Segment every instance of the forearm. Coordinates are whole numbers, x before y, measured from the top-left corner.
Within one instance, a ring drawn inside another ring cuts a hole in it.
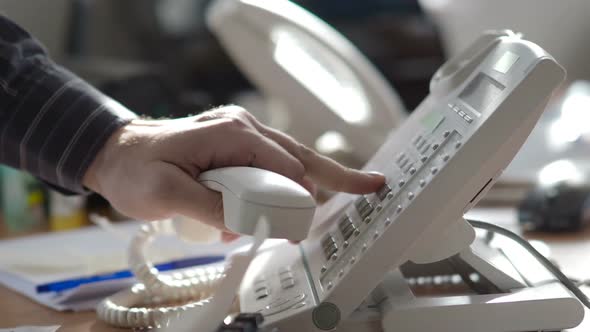
[[[113,133],[136,115],[111,99],[105,96],[70,72],[52,62],[40,44],[27,33],[4,17],[0,16],[0,162],[18,168],[25,170],[54,185],[75,192],[83,192],[81,180],[94,157]]]

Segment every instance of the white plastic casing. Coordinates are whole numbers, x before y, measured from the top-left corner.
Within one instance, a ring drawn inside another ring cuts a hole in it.
[[[363,165],[377,150],[391,129],[399,125],[406,117],[405,107],[387,81],[357,48],[341,34],[323,21],[290,1],[284,0],[217,0],[212,3],[207,13],[207,24],[238,67],[267,98],[280,102],[287,110],[283,115],[289,124],[280,129],[288,132],[301,142],[309,146],[316,146],[317,140],[328,131],[339,133],[345,138],[348,152]],[[271,109],[272,114],[278,114],[281,109]]]
[[[223,194],[224,222],[227,228],[237,233],[248,235],[252,235],[255,230],[256,224],[263,215],[270,224],[270,238],[282,238],[297,241],[306,239],[315,211],[315,201],[309,192],[295,181],[274,172],[252,167],[227,167],[207,171],[201,174],[198,181],[205,186],[213,190],[218,191]]]
[[[263,255],[252,263],[257,268],[250,273],[265,277],[247,276],[241,290],[242,310],[250,312],[261,310],[269,327],[315,331],[332,329],[351,315],[383,279],[386,274],[408,261],[423,263],[437,261],[457,253],[473,239],[473,232],[462,218],[464,213],[474,206],[494,183],[522,145],[541,115],[549,99],[565,77],[565,71],[551,56],[538,46],[509,31],[486,34],[464,53],[453,59],[433,77],[430,94],[401,126],[387,140],[365,168],[382,172],[386,175],[391,190],[362,196],[339,193],[318,210],[309,237],[301,243],[299,249],[285,245]],[[291,267],[294,272],[301,261],[289,259],[299,255],[305,266],[305,274],[300,274],[295,287],[287,289],[289,293],[306,294],[305,302],[276,302],[286,294],[280,284],[285,278],[281,271]],[[265,297],[255,291],[261,281],[268,285],[269,295]],[[350,234],[350,225],[354,225],[354,233]],[[259,296],[252,302],[252,294]]]

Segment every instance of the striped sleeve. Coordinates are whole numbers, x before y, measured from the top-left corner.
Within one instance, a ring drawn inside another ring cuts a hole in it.
[[[81,182],[85,172],[98,152],[112,133],[135,117],[131,111],[104,95],[70,72],[52,62],[41,45],[25,31],[0,14],[0,163],[24,170],[59,188],[78,193],[86,192]]]

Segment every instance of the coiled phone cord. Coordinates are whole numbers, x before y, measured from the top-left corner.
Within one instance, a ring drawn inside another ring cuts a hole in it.
[[[224,277],[225,267],[218,265],[213,267],[192,269],[171,275],[162,274],[145,258],[144,249],[155,239],[156,235],[166,234],[172,232],[169,223],[161,222],[153,222],[142,226],[131,242],[129,253],[129,263],[133,273],[139,282],[130,289],[122,291],[104,299],[97,307],[97,314],[100,319],[113,326],[128,328],[136,328],[159,327],[166,324],[166,320],[171,318],[177,313],[205,305],[211,298],[216,288]],[[168,303],[179,303],[178,305],[161,306]]]

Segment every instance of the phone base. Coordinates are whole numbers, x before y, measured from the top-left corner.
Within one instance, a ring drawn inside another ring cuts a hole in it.
[[[513,331],[555,331],[574,327],[580,324],[584,316],[584,310],[580,302],[562,285],[548,274],[536,260],[522,248],[495,243],[489,239],[478,238],[471,247],[450,259],[436,263],[423,265],[407,264],[401,268],[390,273],[379,288],[372,294],[373,308],[378,308],[381,318],[381,332],[419,331],[478,331],[482,332]],[[430,294],[449,272],[454,275],[453,282],[455,290],[462,278],[467,294],[451,294],[444,296]],[[362,310],[358,310],[356,318],[360,318]],[[368,304],[364,309],[370,309],[372,305]]]

